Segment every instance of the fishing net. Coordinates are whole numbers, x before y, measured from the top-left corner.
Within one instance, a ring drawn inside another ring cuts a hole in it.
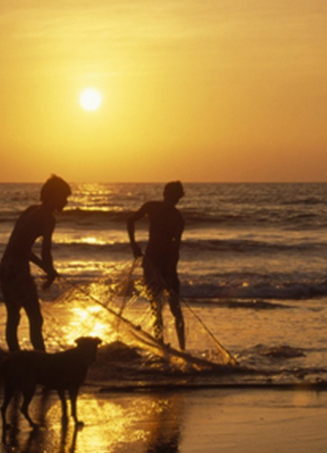
[[[83,335],[97,335],[108,345],[115,345],[118,357],[142,357],[143,363],[150,364],[151,369],[158,368],[181,370],[204,370],[217,366],[235,365],[235,359],[217,340],[202,321],[195,308],[181,298],[179,302],[184,321],[186,346],[185,352],[180,350],[176,331],[176,324],[168,303],[170,295],[165,285],[154,271],[150,280],[145,281],[141,264],[139,260],[129,264],[118,265],[95,280],[87,283],[75,283],[72,279],[60,278],[61,294],[57,296],[55,308],[52,304],[51,317],[48,321],[51,325],[51,329],[45,329],[49,342],[55,338],[65,343]],[[162,315],[162,327],[161,338],[155,333],[156,315],[152,304],[154,297]],[[51,315],[44,310],[45,317]]]

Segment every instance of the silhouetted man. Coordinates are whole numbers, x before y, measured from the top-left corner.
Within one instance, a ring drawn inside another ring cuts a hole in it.
[[[178,181],[167,183],[164,189],[164,197],[163,201],[149,201],[142,205],[140,209],[130,216],[128,220],[128,231],[131,247],[135,258],[143,256],[142,250],[135,240],[135,222],[145,216],[149,218],[149,239],[147,244],[143,261],[144,274],[152,309],[155,315],[155,321],[154,325],[155,337],[161,342],[163,342],[163,332],[162,309],[160,301],[160,296],[163,291],[167,290],[169,294],[169,306],[175,320],[175,325],[180,348],[185,350],[185,343],[184,322],[180,304],[179,291],[180,285],[177,272],[177,268],[181,238],[184,228],[184,220],[181,214],[176,207],[177,202],[184,196],[183,185]]]
[[[20,320],[20,312],[23,307],[29,319],[30,335],[31,343],[35,349],[44,351],[45,347],[42,332],[43,318],[41,312],[36,286],[30,272],[29,262],[32,262],[41,268],[47,275],[47,279],[43,287],[48,288],[57,276],[53,264],[51,251],[52,241],[52,236],[55,226],[54,212],[62,210],[67,202],[67,197],[72,193],[69,185],[62,179],[53,175],[43,186],[41,190],[41,203],[27,208],[18,219],[13,230],[1,261],[0,271],[1,285],[7,312],[6,335],[6,340],[10,351],[19,350],[19,345],[17,331]],[[34,243],[38,238],[42,238],[41,258],[34,254],[32,250]]]

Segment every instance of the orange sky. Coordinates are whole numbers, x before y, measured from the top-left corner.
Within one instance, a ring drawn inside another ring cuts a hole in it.
[[[269,2],[258,0],[137,0],[23,0],[0,2],[0,151],[1,155],[0,182],[43,181],[53,172],[70,181],[111,182],[182,180],[188,181],[327,181],[327,0],[276,0]],[[98,89],[104,94],[101,108],[93,112],[82,110],[78,98],[81,90],[89,85]]]

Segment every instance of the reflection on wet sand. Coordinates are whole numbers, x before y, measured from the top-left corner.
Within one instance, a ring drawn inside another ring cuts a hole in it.
[[[158,453],[174,453],[178,452],[183,412],[183,396],[170,394],[120,394],[87,393],[81,394],[78,403],[79,418],[86,423],[82,429],[77,430],[71,421],[66,428],[61,425],[61,405],[53,392],[38,394],[31,404],[31,413],[41,426],[36,430],[31,430],[25,420],[19,414],[18,406],[12,406],[10,417],[10,422],[15,429],[8,431],[6,445],[2,445],[0,452],[14,451],[28,453],[54,452],[65,453],[123,452]]]
[[[158,409],[157,418],[153,418],[152,426],[149,434],[149,438],[146,453],[177,453],[179,450],[180,432],[181,414],[181,401],[178,397],[170,398],[161,398],[159,395],[156,404]]]

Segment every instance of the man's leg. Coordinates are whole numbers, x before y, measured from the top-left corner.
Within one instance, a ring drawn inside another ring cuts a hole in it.
[[[175,327],[178,339],[180,349],[185,351],[185,329],[184,320],[180,304],[179,296],[173,291],[169,296],[169,303],[170,309],[174,317],[175,321]]]
[[[175,327],[178,339],[180,349],[185,351],[185,328],[183,315],[181,307],[180,300],[179,292],[180,284],[177,273],[176,269],[170,270],[170,274],[167,278],[169,289],[169,303],[170,309],[174,317],[175,321]]]
[[[33,291],[31,288],[30,297],[24,301],[24,308],[28,317],[29,321],[30,331],[30,339],[33,346],[35,350],[45,351],[45,346],[42,333],[43,318],[41,312],[40,305],[35,286]]]
[[[16,273],[12,273],[10,268],[5,267],[1,269],[1,275],[0,282],[7,314],[6,326],[5,331],[6,341],[10,352],[12,352],[19,349],[18,335],[17,331],[20,320],[20,311],[21,305],[19,301],[20,299],[20,284],[16,280]]]
[[[20,349],[18,339],[18,327],[20,320],[20,311],[16,306],[6,302],[7,315],[6,330],[6,341],[8,345],[9,351],[12,352]]]
[[[144,277],[147,297],[150,301],[151,307],[151,311],[154,319],[153,326],[154,332],[154,336],[160,343],[164,343],[164,336],[163,331],[164,329],[162,313],[163,306],[162,299],[162,293],[164,289],[162,278],[158,270],[151,259],[147,256],[144,256],[143,263]]]
[[[163,322],[161,300],[160,302],[160,297],[155,298],[157,299],[150,300],[151,307],[151,311],[154,319],[153,326],[154,332],[154,336],[159,342],[163,344],[164,342],[164,336],[163,332],[164,328]]]

